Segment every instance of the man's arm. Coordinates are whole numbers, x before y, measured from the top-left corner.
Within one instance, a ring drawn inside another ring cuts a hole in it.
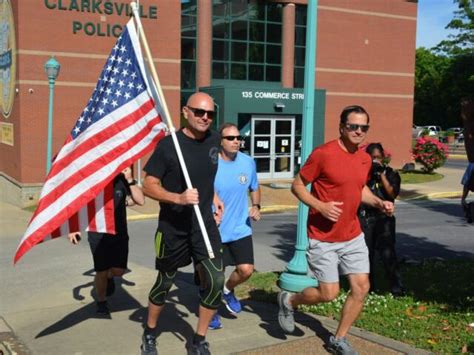
[[[328,202],[323,202],[318,199],[309,192],[306,187],[310,182],[306,181],[298,174],[292,184],[291,190],[294,195],[302,202],[308,206],[318,211],[326,218],[336,223],[338,219],[342,212],[341,206],[343,205],[343,202],[332,201]]]
[[[250,196],[252,205],[249,211],[249,217],[256,221],[260,220],[261,216],[260,212],[261,194],[260,186],[254,191],[250,191]]]
[[[185,205],[195,205],[199,203],[199,198],[197,189],[188,189],[181,193],[175,193],[167,191],[162,185],[160,179],[150,175],[146,175],[144,180],[143,187],[143,191],[145,195],[160,202],[172,204]]]
[[[392,215],[394,211],[394,205],[392,202],[388,201],[384,201],[372,193],[368,186],[365,185],[362,191],[362,203],[363,203],[372,207],[375,208],[379,209],[388,215]]]

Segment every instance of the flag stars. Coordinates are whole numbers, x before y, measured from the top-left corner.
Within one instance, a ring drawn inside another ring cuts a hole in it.
[[[139,91],[143,89],[143,85],[141,83],[136,86],[136,87]]]
[[[122,53],[126,52],[126,47],[123,45],[122,45],[119,50],[120,50],[121,54]]]
[[[112,100],[111,104],[114,108],[118,106],[118,104],[116,100]]]
[[[117,97],[118,97],[122,96],[122,92],[119,90],[115,90],[117,91],[113,94]]]
[[[124,69],[121,74],[123,76],[128,76],[128,70],[126,69]]]
[[[99,115],[103,115],[105,112],[104,107],[103,109],[102,107],[97,110],[97,111]]]
[[[128,99],[126,100],[130,99],[131,96],[130,93],[126,92],[124,95],[125,99]]]
[[[76,126],[75,125],[74,131],[77,135],[80,131],[80,128]]]
[[[122,57],[119,56],[117,59],[118,64],[119,63],[122,63],[123,61]]]
[[[132,79],[136,79],[137,75],[134,71],[131,75]]]
[[[120,73],[118,72],[120,72],[118,68],[114,68],[113,71],[113,73],[116,75]]]
[[[125,86],[125,84],[123,80],[119,80],[118,84],[121,88]]]
[[[128,58],[125,62],[126,65],[129,66],[132,64],[131,60],[129,59]]]
[[[103,98],[102,101],[103,104],[106,105],[109,103],[108,99],[107,98]]]
[[[109,88],[108,87],[105,91],[107,95],[110,95],[112,92],[113,91]]]
[[[127,86],[129,89],[133,89],[134,87],[134,86],[133,82],[129,82],[127,85]]]

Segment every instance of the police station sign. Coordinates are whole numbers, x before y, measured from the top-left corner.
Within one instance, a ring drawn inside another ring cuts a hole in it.
[[[104,0],[44,0],[45,7],[54,11],[65,11],[81,13],[87,13],[99,15],[116,15],[126,17],[132,16],[132,10],[130,4],[122,1]],[[86,22],[78,20],[74,20],[71,24],[71,29],[73,34],[84,34],[88,36],[111,37],[119,37],[122,31],[122,24],[99,22]],[[157,19],[157,6],[150,5],[150,6],[139,5],[139,13],[141,18],[148,19]]]

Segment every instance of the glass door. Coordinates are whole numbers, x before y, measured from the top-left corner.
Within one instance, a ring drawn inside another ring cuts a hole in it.
[[[264,179],[278,179],[293,178],[294,174],[294,147],[295,121],[294,117],[285,117],[279,116],[275,117],[263,116],[252,116],[251,153],[256,162],[258,177]]]

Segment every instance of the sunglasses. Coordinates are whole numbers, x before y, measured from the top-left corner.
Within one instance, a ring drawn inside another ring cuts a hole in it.
[[[243,137],[239,135],[239,136],[230,135],[228,136],[223,136],[222,139],[225,139],[229,141],[234,141],[236,138],[238,141],[242,141],[243,139]]]
[[[348,131],[354,132],[358,130],[360,128],[363,133],[364,131],[364,133],[368,131],[370,126],[368,125],[350,124],[346,124],[345,126]]]
[[[187,106],[188,109],[193,112],[194,116],[200,118],[204,117],[205,114],[207,114],[207,118],[212,120],[214,117],[215,111],[210,111],[198,108],[190,107],[192,106]]]

